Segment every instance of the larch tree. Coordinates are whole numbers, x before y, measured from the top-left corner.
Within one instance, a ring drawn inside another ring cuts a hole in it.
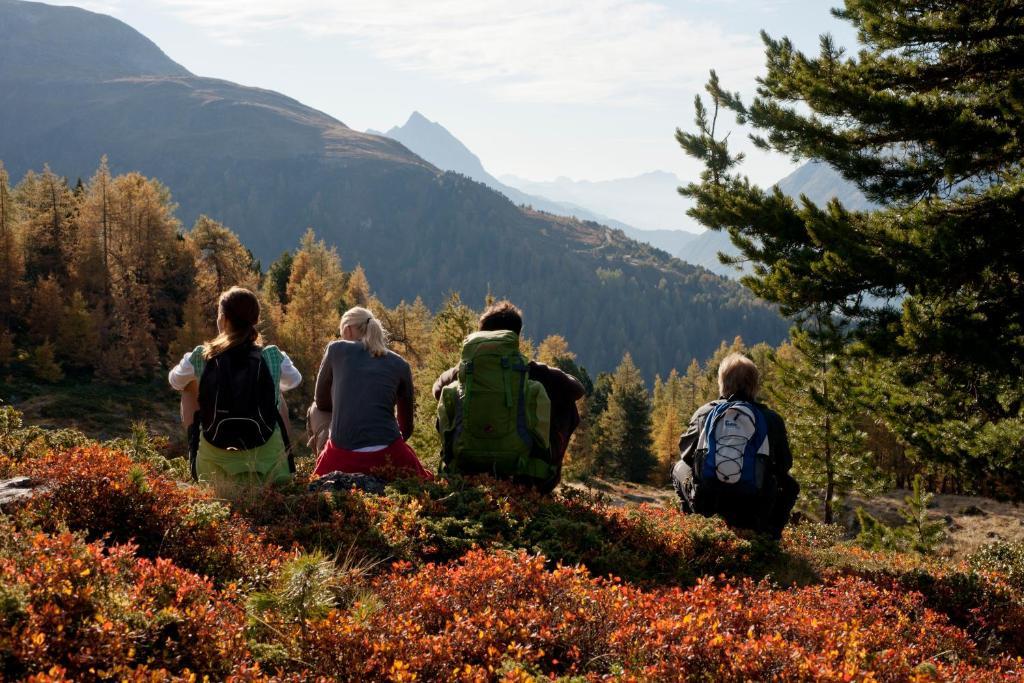
[[[115,235],[114,228],[115,222],[112,184],[113,179],[109,169],[107,157],[103,155],[99,167],[82,190],[76,220],[79,237],[79,252],[76,257],[76,288],[85,293],[88,300],[94,305],[109,298],[111,289],[110,276],[111,269],[110,256]]]
[[[312,232],[308,230],[294,259],[287,291],[289,299],[278,334],[282,345],[306,379],[297,391],[302,402],[311,403],[315,386],[315,377],[327,346],[337,335],[344,292],[343,288],[344,276],[336,250],[317,240]]]
[[[725,230],[753,269],[742,281],[760,296],[779,304],[783,314],[802,320],[822,311],[849,321],[853,336],[878,358],[892,361],[899,383],[945,399],[915,402],[912,409],[885,417],[901,438],[950,459],[970,458],[984,469],[1024,478],[1024,465],[1016,454],[1024,445],[1024,265],[1024,243],[1020,238],[1020,216],[1024,214],[1024,64],[1024,5],[1018,0],[933,1],[889,0],[848,0],[833,14],[855,26],[861,49],[850,56],[826,34],[816,55],[804,54],[789,40],[765,36],[766,70],[750,103],[722,87],[713,71],[708,83],[709,107],[698,96],[695,131],[676,133],[683,149],[706,165],[701,178],[683,191],[696,202],[689,213],[710,229]],[[754,129],[753,140],[759,148],[831,165],[880,208],[853,212],[834,200],[825,207],[757,187],[736,171],[743,156],[733,154],[719,125],[726,110]],[[927,430],[928,441],[917,428],[921,421],[942,427]]]
[[[220,223],[202,214],[187,235],[187,242],[195,251],[196,270],[195,286],[200,306],[211,313],[215,311],[217,302],[221,293],[232,286],[239,286],[255,291],[258,287],[259,276],[254,270],[250,252],[244,247],[235,233]]]
[[[537,350],[537,359],[542,363],[553,366],[557,366],[559,361],[570,360],[575,360],[576,356],[570,349],[567,341],[563,336],[555,334],[547,337],[542,341]]]
[[[29,339],[34,343],[41,344],[47,341],[56,342],[58,337],[62,316],[64,295],[60,284],[55,276],[51,275],[47,277],[38,279],[33,285],[30,305],[27,315],[27,323]]]
[[[367,307],[371,299],[372,294],[369,282],[361,265],[357,265],[355,269],[348,275],[345,291],[345,301],[348,306],[360,306]]]
[[[18,221],[15,205],[10,188],[8,174],[1,161],[0,164],[0,328],[7,334],[18,307],[23,288],[24,260],[23,246],[18,233]]]
[[[674,368],[664,381],[657,375],[653,392],[652,409],[652,446],[658,465],[657,477],[667,479],[672,468],[679,457],[678,440],[684,429],[684,421],[690,418],[689,412],[684,416],[685,409],[683,381]]]
[[[42,173],[29,172],[15,190],[16,200],[20,207],[20,231],[25,248],[25,270],[27,279],[31,282],[39,278],[55,277],[63,289],[69,284],[71,268],[76,252],[77,242],[73,224],[76,203],[73,195],[65,180],[55,174],[46,165]]]

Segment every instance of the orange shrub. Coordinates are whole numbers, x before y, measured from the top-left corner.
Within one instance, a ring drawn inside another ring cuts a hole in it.
[[[34,498],[25,506],[24,513],[35,519],[34,524],[45,530],[58,530],[63,526],[86,533],[89,539],[103,539],[108,543],[134,543],[140,555],[152,559],[159,557],[171,559],[179,566],[210,577],[219,583],[236,582],[256,585],[265,583],[284,555],[279,548],[265,543],[261,536],[249,530],[249,525],[214,500],[211,491],[200,487],[186,486],[146,464],[133,461],[128,455],[98,446],[91,446],[53,452],[27,463],[27,473],[48,483],[49,493]]]
[[[823,586],[780,590],[746,580],[735,586],[706,579],[690,590],[643,591],[614,580],[593,578],[582,568],[545,569],[545,559],[524,554],[488,554],[474,550],[453,566],[429,565],[412,574],[404,564],[376,582],[375,611],[336,612],[310,629],[302,657],[317,673],[353,679],[398,679],[415,673],[420,680],[491,678],[503,669],[553,676],[582,675],[592,678],[615,674],[642,680],[665,680],[685,677],[713,680],[927,680],[957,677],[966,680],[996,680],[1020,670],[1020,662],[985,660],[965,633],[923,605],[919,595],[889,591],[858,579],[842,579]]]
[[[250,658],[244,632],[245,618],[235,586],[219,590],[209,582],[164,560],[153,562],[135,557],[132,545],[106,546],[100,542],[86,543],[68,532],[55,535],[15,532],[4,542],[0,558],[0,656],[5,674],[16,676],[47,672],[56,665],[73,678],[111,676],[140,666],[177,672],[202,671],[214,676],[227,674]]]

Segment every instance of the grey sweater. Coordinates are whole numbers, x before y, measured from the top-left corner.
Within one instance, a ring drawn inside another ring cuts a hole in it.
[[[410,365],[400,356],[390,350],[384,357],[373,357],[360,342],[336,341],[328,345],[318,373],[315,390],[315,399],[318,409],[332,413],[331,428],[331,440],[335,446],[348,450],[391,444],[400,437],[408,439],[413,430],[414,394]]]

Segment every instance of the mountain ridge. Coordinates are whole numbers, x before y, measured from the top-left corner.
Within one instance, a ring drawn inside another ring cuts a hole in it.
[[[710,355],[721,339],[741,335],[752,342],[781,340],[788,326],[776,310],[737,286],[605,227],[519,207],[499,193],[467,177],[439,170],[396,140],[352,130],[337,119],[281,94],[194,75],[140,75],[105,79],[60,71],[61,81],[25,78],[15,65],[0,63],[0,156],[14,179],[46,163],[67,178],[89,177],[104,154],[114,173],[136,170],[170,187],[185,226],[204,213],[230,226],[264,263],[293,248],[309,226],[338,249],[347,267],[362,264],[378,296],[390,305],[422,295],[429,307],[437,308],[451,290],[473,305],[490,293],[511,297],[528,312],[528,334],[538,341],[548,334],[562,333],[584,363],[596,371],[613,369],[628,347],[647,377]],[[32,5],[32,11],[52,18],[51,35],[80,14],[65,8]],[[0,45],[7,36],[24,3],[6,0],[0,6]],[[133,39],[143,64],[155,54],[150,41]],[[90,74],[106,74],[109,51],[100,50]],[[100,22],[99,30],[123,31],[121,23]],[[133,55],[120,55],[117,71],[132,63]],[[686,322],[700,315],[700,333]],[[81,61],[82,55],[73,51],[62,58]]]

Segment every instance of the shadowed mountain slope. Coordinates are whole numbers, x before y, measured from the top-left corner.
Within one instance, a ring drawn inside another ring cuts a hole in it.
[[[338,247],[347,268],[362,263],[375,290],[387,304],[419,296],[436,307],[450,290],[460,291],[466,301],[477,306],[488,291],[515,299],[528,313],[528,334],[537,340],[556,331],[564,334],[583,362],[595,370],[610,369],[628,348],[648,376],[711,354],[718,342],[738,334],[752,342],[781,340],[788,326],[775,311],[740,287],[600,225],[525,210],[484,185],[454,173],[444,173],[393,139],[354,131],[334,118],[278,93],[192,75],[167,58],[155,45],[119,21],[77,9],[0,0],[0,47],[15,41],[46,56],[45,64],[0,60],[0,156],[14,179],[46,163],[72,181],[89,176],[105,153],[114,172],[138,170],[169,185],[187,225],[203,212],[231,226],[264,263],[296,245],[307,226]]]

